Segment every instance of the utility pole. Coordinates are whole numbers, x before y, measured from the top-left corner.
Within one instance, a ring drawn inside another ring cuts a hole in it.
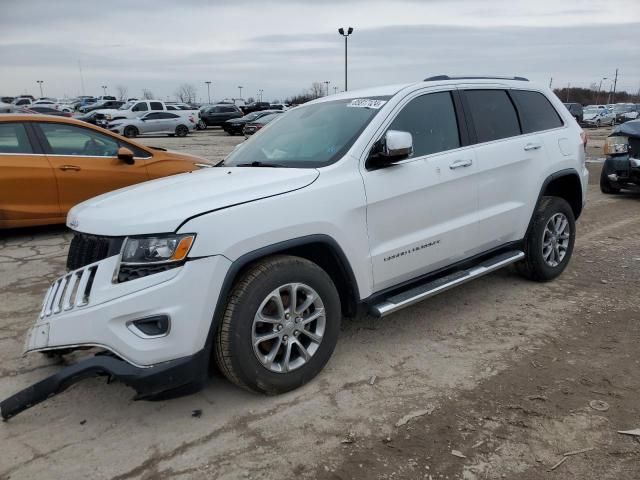
[[[329,87],[330,81],[324,81],[324,82],[326,86],[326,96],[329,96]]]
[[[210,86],[212,82],[210,81],[205,81],[205,83],[207,86],[208,100],[208,104],[211,104],[210,87]]]
[[[335,94],[337,94],[338,90],[338,88],[339,87],[335,86],[333,87],[334,93]]]
[[[549,86],[550,90],[552,87],[553,77],[550,78]]]
[[[241,86],[238,86],[239,92],[239,98],[242,99],[242,89],[245,87]]]
[[[106,95],[107,86],[106,85],[102,85],[101,87],[103,90],[103,95],[107,96]]]
[[[42,98],[43,96],[43,89],[42,84],[45,82],[42,80],[36,80],[36,81],[39,85],[41,96]]]
[[[567,87],[566,98],[566,103],[570,102],[569,101],[569,94],[570,86],[570,82],[569,82]]]
[[[611,103],[615,103],[615,97],[617,84],[618,72],[618,68],[616,68],[615,72],[615,76],[613,86],[613,90],[612,99]]]

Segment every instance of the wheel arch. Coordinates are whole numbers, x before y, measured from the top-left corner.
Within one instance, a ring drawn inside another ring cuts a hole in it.
[[[244,254],[237,259],[233,261],[226,274],[219,293],[212,320],[207,337],[206,348],[213,349],[215,335],[223,317],[229,294],[240,276],[252,265],[262,259],[275,255],[290,255],[304,258],[313,262],[322,268],[331,278],[335,285],[340,297],[342,312],[343,316],[352,317],[356,315],[359,302],[357,281],[352,268],[344,252],[336,240],[326,234],[315,234],[279,242]],[[211,349],[209,356],[213,353]]]
[[[554,196],[562,198],[568,202],[572,209],[576,221],[579,217],[583,208],[583,197],[582,186],[579,174],[575,169],[571,168],[553,173],[546,178],[541,187],[534,211],[532,215],[532,219],[544,196]],[[531,221],[528,227],[531,228]]]

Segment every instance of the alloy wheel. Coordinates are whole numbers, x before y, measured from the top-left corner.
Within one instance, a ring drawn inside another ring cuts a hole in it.
[[[546,264],[551,267],[557,267],[564,259],[568,251],[571,231],[567,217],[562,213],[555,213],[548,221],[543,232],[542,245],[542,255]]]

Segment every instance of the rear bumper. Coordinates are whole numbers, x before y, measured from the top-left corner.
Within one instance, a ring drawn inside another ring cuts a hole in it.
[[[208,355],[205,349],[192,356],[178,359],[147,368],[136,367],[112,355],[97,355],[73,365],[67,366],[56,373],[30,386],[0,402],[0,415],[5,421],[27,409],[65,390],[72,385],[86,378],[104,375],[110,379],[116,379],[135,389],[137,393],[135,400],[174,396],[194,392],[203,386],[207,376]]]

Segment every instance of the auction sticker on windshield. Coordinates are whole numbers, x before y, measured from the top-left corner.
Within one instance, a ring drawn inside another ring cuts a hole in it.
[[[354,99],[346,107],[366,108],[379,109],[386,103],[386,100],[366,99]]]

